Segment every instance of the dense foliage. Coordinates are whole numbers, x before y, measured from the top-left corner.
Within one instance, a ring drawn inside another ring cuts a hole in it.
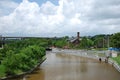
[[[80,48],[85,49],[92,47],[94,42],[90,39],[86,37],[83,37],[80,43]]]
[[[44,46],[48,45],[46,41],[41,39],[25,39],[27,40],[15,41],[14,40],[9,43],[3,46],[5,47],[2,49],[0,49],[0,77],[6,76],[9,75],[14,75],[20,73],[25,72],[30,70],[37,65],[40,60],[42,60],[42,59],[45,54],[45,48],[42,47],[46,47]]]
[[[64,48],[66,46],[70,47],[68,48],[80,49],[84,49],[97,48],[107,48],[108,46],[108,39],[109,35],[98,35],[94,36],[91,37],[89,36],[87,37],[86,35],[85,37],[81,37],[80,42],[79,44],[74,44],[70,42],[69,37],[65,37],[57,38],[52,40],[52,45],[56,46],[54,47]]]
[[[115,48],[120,48],[120,31],[119,33],[113,34],[111,37],[111,46]]]
[[[68,37],[61,37],[63,38],[53,39],[53,45],[56,47],[63,48],[63,47],[68,45]]]

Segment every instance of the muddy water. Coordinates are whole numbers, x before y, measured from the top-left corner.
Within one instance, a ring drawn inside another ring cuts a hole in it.
[[[47,54],[47,60],[40,66],[39,70],[36,71],[29,75],[28,75],[22,79],[15,79],[18,80],[120,80],[120,74],[116,69],[112,67],[113,66],[105,63],[101,63],[97,60],[90,59],[77,56],[75,56],[67,54],[57,54],[49,53],[51,54]]]

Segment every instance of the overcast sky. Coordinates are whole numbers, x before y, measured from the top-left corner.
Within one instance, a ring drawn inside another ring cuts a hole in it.
[[[85,36],[100,34],[110,34],[118,32],[120,32],[120,0],[0,0],[0,34],[6,36],[39,36],[43,37],[66,36],[74,36],[78,31],[82,36],[87,35]]]

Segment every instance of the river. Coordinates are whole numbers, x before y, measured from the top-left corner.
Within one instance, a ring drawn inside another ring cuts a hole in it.
[[[120,80],[120,73],[111,65],[103,62],[99,62],[98,60],[87,58],[82,57],[68,54],[60,53],[56,54],[58,53],[47,53],[46,57],[47,57],[46,61],[35,71],[31,74],[25,76],[20,79],[20,78],[14,80]]]

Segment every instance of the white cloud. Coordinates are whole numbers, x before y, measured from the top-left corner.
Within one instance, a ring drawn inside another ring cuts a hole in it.
[[[19,35],[46,36],[59,36],[60,34],[64,36],[64,35],[68,34],[67,35],[74,33],[78,32],[77,31],[81,32],[82,35],[90,35],[102,33],[112,33],[120,31],[119,25],[120,18],[119,14],[120,12],[119,10],[120,6],[118,3],[119,1],[117,0],[113,2],[113,0],[109,0],[104,1],[102,0],[97,2],[96,0],[59,0],[59,5],[55,5],[52,3],[48,1],[40,6],[35,2],[29,2],[29,0],[24,0],[18,5],[19,4],[15,5],[16,4],[12,1],[11,2],[15,4],[13,6],[12,6],[14,10],[8,15],[2,15],[0,18],[0,30],[1,34],[14,34]],[[8,10],[11,9],[11,6],[9,6]],[[2,5],[5,7],[6,7],[6,5]],[[1,0],[0,2],[1,4]],[[0,9],[1,11],[1,7]]]
[[[39,8],[41,8],[41,12],[44,14],[49,15],[55,15],[56,13],[56,11],[58,7],[51,3],[52,2],[47,1],[46,3],[42,4],[43,5]]]
[[[10,0],[0,0],[0,16],[8,15],[10,13],[18,6],[18,3],[16,3]]]

